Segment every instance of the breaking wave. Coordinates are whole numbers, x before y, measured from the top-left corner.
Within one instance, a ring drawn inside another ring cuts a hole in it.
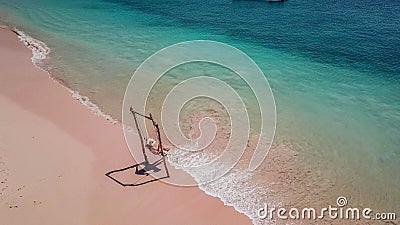
[[[210,180],[209,176],[213,176],[216,171],[228,167],[222,163],[212,163],[207,171],[196,169],[197,165],[209,163],[217,156],[208,153],[198,152],[192,152],[180,149],[176,149],[168,154],[168,160],[171,165],[178,169],[182,169],[193,177],[199,185],[199,188],[207,194],[211,196],[218,197],[225,205],[234,207],[235,210],[248,216],[253,222],[253,224],[263,224],[257,217],[257,209],[267,201],[269,190],[256,184],[252,179],[254,177],[252,172],[246,169],[233,168],[228,173],[214,181],[208,183],[202,184],[205,181]]]
[[[50,49],[45,43],[35,39],[27,35],[23,32],[15,28],[14,27],[13,32],[17,34],[19,39],[32,51],[32,57],[31,59],[33,63],[41,69],[40,65],[50,52]]]

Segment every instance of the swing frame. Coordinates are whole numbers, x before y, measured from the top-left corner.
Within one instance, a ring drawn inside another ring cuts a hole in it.
[[[130,111],[132,115],[135,122],[136,127],[137,127],[142,146],[142,151],[144,158],[146,164],[150,163],[146,154],[146,150],[142,132],[140,130],[139,125],[137,120],[137,116],[140,116],[151,121],[153,126],[154,126],[156,131],[158,143],[157,151],[161,153],[160,155],[162,158],[163,163],[165,171],[166,171],[166,177],[162,177],[164,178],[168,178],[170,177],[168,169],[166,163],[166,158],[165,160],[166,155],[163,151],[162,141],[161,138],[159,126],[157,122],[154,119],[151,113],[150,112],[148,116],[144,114],[140,113],[136,111],[131,107],[130,106]]]

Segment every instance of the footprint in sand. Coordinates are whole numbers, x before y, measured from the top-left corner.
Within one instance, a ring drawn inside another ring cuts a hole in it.
[[[37,205],[41,205],[42,203],[43,202],[34,200],[33,202],[35,206]]]

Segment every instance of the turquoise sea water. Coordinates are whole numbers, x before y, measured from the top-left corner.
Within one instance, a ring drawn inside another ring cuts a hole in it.
[[[278,116],[276,143],[290,143],[301,155],[299,166],[307,166],[319,171],[304,180],[315,178],[319,182],[326,178],[334,185],[322,188],[315,185],[302,193],[308,201],[321,202],[335,200],[334,196],[347,195],[356,203],[366,205],[372,203],[378,208],[399,211],[400,191],[400,104],[400,2],[384,0],[317,1],[293,0],[276,4],[254,1],[230,1],[222,0],[200,1],[166,0],[144,1],[128,0],[52,1],[48,0],[30,1],[0,1],[0,20],[18,28],[33,37],[45,42],[52,50],[45,67],[57,78],[63,81],[71,88],[87,96],[109,114],[119,119],[123,94],[127,83],[134,70],[149,56],[164,47],[183,41],[205,39],[224,42],[240,49],[252,57],[266,75],[274,92]],[[171,75],[170,83],[178,82],[186,76],[201,74],[199,67],[185,68]],[[246,177],[246,182],[256,182],[263,190],[263,172],[269,165],[264,165],[255,173],[253,181]],[[239,211],[247,211],[235,199],[225,200],[237,207]],[[252,195],[261,201],[271,193],[259,192]],[[223,71],[211,68],[211,73],[215,76],[224,77]],[[321,192],[322,199],[313,199],[311,192]],[[220,197],[214,189],[210,190],[205,190]],[[274,198],[280,200],[279,191]],[[241,86],[233,80],[231,84]]]

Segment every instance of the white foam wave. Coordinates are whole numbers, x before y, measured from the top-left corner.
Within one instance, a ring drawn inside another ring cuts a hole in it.
[[[32,59],[31,57],[32,62],[36,65],[42,62],[50,52],[50,49],[45,43],[35,39],[27,35],[23,32],[15,28],[12,30],[17,34],[19,39],[32,51]]]
[[[199,188],[207,194],[218,198],[226,205],[234,207],[235,210],[248,216],[253,222],[253,224],[263,224],[257,217],[257,210],[267,202],[268,194],[269,191],[264,187],[258,185],[252,181],[252,172],[248,170],[243,170],[234,168],[222,177],[212,182],[202,184],[205,180],[209,180],[210,178],[216,170],[224,169],[227,165],[214,163],[209,167],[207,171],[196,169],[196,165],[203,163],[210,163],[215,157],[209,154],[200,152],[191,152],[180,149],[172,150],[168,155],[168,160],[171,165],[178,169],[181,169],[190,174],[195,179],[197,183],[200,183]]]
[[[113,124],[118,124],[120,123],[111,116],[103,112],[97,105],[90,101],[90,100],[87,96],[83,96],[78,93],[80,92],[74,91],[69,89],[69,90],[72,94],[72,97],[77,100],[83,105],[89,109],[94,114],[102,117]]]
[[[13,30],[17,35],[20,40],[32,51],[32,55],[31,59],[34,65],[40,69],[48,73],[50,78],[55,81],[48,70],[44,69],[43,62],[51,51],[49,47],[43,42],[33,38],[21,31],[15,28]],[[74,99],[78,100],[78,101],[96,115],[103,117],[108,121],[114,124],[119,124],[119,122],[111,116],[103,112],[95,103],[91,102],[87,96],[80,95],[79,92],[72,90],[65,86],[61,84],[63,87],[68,89]]]

